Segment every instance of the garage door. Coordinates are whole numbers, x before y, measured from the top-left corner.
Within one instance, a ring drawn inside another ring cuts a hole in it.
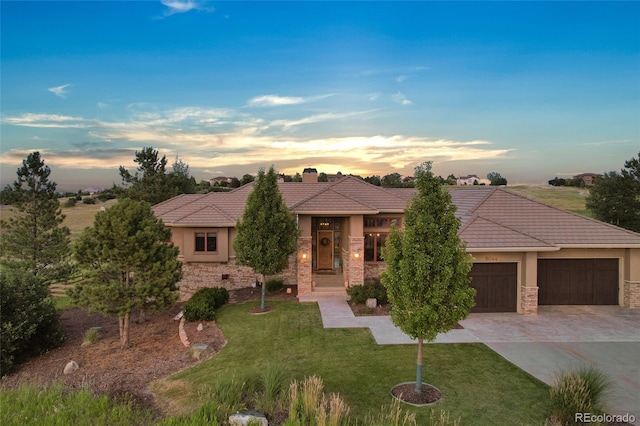
[[[474,263],[469,275],[472,279],[471,286],[476,289],[476,303],[471,312],[515,312],[517,309],[517,263]]]
[[[618,259],[538,259],[538,268],[539,305],[618,305]]]

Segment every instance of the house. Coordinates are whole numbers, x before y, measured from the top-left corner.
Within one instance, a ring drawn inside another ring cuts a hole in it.
[[[574,180],[578,179],[582,179],[586,187],[593,186],[595,182],[595,180],[598,175],[594,173],[584,173],[573,176]]]
[[[466,176],[461,176],[457,178],[456,179],[456,185],[459,186],[472,185],[476,185],[480,183],[480,179],[475,175],[468,175]]]
[[[231,183],[233,179],[232,177],[231,177],[220,176],[209,179],[209,184],[212,186],[219,185],[222,183]]]
[[[523,314],[536,314],[539,305],[601,304],[640,308],[640,234],[548,206],[502,189],[476,186],[449,190],[461,221],[459,233],[474,261],[471,285],[477,289],[475,312],[517,312]],[[300,231],[297,253],[291,256],[288,267],[280,276],[288,284],[297,284],[299,295],[311,294],[324,285],[358,285],[375,278],[387,267],[380,255],[392,223],[402,226],[404,209],[416,190],[412,188],[383,188],[371,185],[355,177],[346,176],[335,182],[316,182],[313,170],[308,170],[300,183],[280,183],[279,187],[286,204],[297,219]],[[155,213],[172,231],[172,241],[179,247],[185,279],[179,284],[182,298],[186,299],[199,288],[207,286],[223,286],[229,289],[250,286],[256,279],[256,274],[249,268],[236,265],[233,247],[236,221],[242,216],[251,185],[246,185],[227,193],[187,194],[178,196],[153,207]]]

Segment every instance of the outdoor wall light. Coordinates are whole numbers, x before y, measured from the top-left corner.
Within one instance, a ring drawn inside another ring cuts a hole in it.
[[[302,259],[307,259],[308,254],[307,251],[308,250],[303,250],[302,253]]]
[[[356,250],[354,254],[354,256],[357,260],[359,258],[360,254],[358,250]]]

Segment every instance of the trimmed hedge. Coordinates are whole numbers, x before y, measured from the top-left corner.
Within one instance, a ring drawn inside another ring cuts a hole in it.
[[[376,298],[379,305],[383,305],[388,303],[388,300],[386,288],[378,281],[375,282],[366,282],[362,285],[355,285],[347,288],[347,293],[350,297],[352,302],[358,304],[362,304],[366,303],[366,300],[370,298]]]
[[[215,310],[224,305],[229,300],[229,293],[225,288],[217,287],[205,288],[199,290],[187,301],[183,307],[183,312],[184,318],[188,321],[197,321],[202,320],[207,321],[211,321],[215,319]]]
[[[270,292],[275,292],[281,290],[284,286],[284,281],[281,279],[271,279],[267,281],[266,282],[266,291],[272,293]]]

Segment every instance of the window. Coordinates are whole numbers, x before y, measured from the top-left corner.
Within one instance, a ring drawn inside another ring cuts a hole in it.
[[[364,260],[367,262],[382,262],[382,251],[384,247],[388,234],[386,233],[365,233],[364,250]]]
[[[364,228],[390,228],[393,224],[400,225],[400,218],[378,217],[364,217]]]
[[[213,232],[214,233],[195,233],[195,252],[217,252],[217,233]]]

